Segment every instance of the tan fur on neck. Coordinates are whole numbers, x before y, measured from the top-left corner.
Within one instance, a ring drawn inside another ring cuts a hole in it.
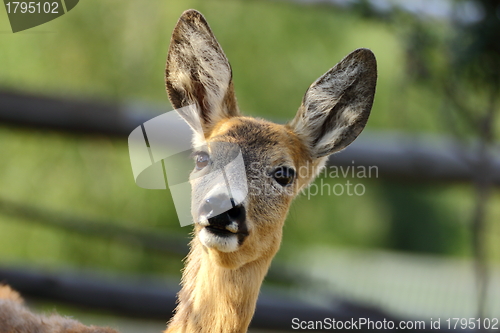
[[[254,313],[257,299],[262,281],[268,269],[274,253],[270,253],[267,255],[236,269],[225,268],[217,263],[219,253],[203,247],[195,237],[191,244],[192,248],[188,257],[182,280],[183,286],[182,290],[179,294],[179,305],[175,316],[170,323],[166,333],[179,332],[204,332],[209,333],[232,332],[237,333],[246,331]]]

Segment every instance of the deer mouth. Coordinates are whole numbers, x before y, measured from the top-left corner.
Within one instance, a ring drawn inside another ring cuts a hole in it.
[[[224,237],[236,235],[240,237],[246,237],[248,234],[248,230],[246,225],[245,212],[245,208],[241,205],[237,205],[232,208],[218,215],[206,218],[205,217],[203,222],[199,222],[201,226],[205,228],[209,232],[216,235]]]
[[[223,252],[232,252],[237,250],[242,244],[249,234],[247,227],[245,216],[245,207],[238,205],[223,213],[213,217],[203,219],[203,221],[198,222],[202,227],[199,234],[200,239],[203,244],[208,247],[217,249]]]
[[[221,236],[227,236],[239,234],[237,232],[233,232],[223,227],[216,225],[210,225],[209,223],[209,225],[205,227],[208,231],[214,234]]]
[[[226,237],[237,236],[240,244],[243,240],[249,235],[245,222],[240,223],[234,222],[230,224],[225,226],[218,224],[211,224],[209,218],[209,224],[204,227],[210,233],[220,237]]]

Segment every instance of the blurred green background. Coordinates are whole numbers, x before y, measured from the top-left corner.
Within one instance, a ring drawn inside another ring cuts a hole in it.
[[[5,10],[0,10],[0,88],[51,96],[123,103],[142,102],[170,109],[164,86],[164,66],[171,32],[179,16],[185,9],[196,8],[204,14],[231,62],[236,92],[241,110],[249,115],[281,120],[293,117],[309,84],[353,50],[360,47],[370,48],[377,57],[379,72],[376,98],[366,131],[395,131],[410,134],[429,134],[450,135],[449,118],[443,111],[444,96],[439,86],[448,69],[445,43],[457,33],[449,23],[436,19],[415,19],[404,13],[396,13],[389,17],[376,17],[362,6],[344,9],[326,5],[305,5],[282,1],[181,1],[85,0],[61,18],[29,30],[12,35]],[[63,133],[7,126],[0,123],[0,198],[50,210],[57,213],[179,236],[188,240],[190,227],[179,227],[169,191],[144,190],[135,185],[130,166],[126,139]],[[285,226],[282,247],[276,258],[277,262],[293,264],[296,257],[314,248],[350,249],[431,256],[467,261],[473,258],[471,226],[477,192],[472,183],[456,183],[363,179],[367,192],[362,196],[301,196],[294,202]],[[62,268],[87,269],[117,273],[133,273],[180,277],[181,258],[147,250],[133,239],[117,241],[74,233],[4,214],[0,211],[0,265],[20,265],[55,271]],[[488,201],[481,241],[487,250],[487,261],[497,266],[500,262],[500,193],[494,188]],[[423,51],[423,79],[411,62],[411,50]],[[484,84],[465,80],[466,91],[484,91]],[[464,138],[475,138],[474,132],[461,132]],[[498,117],[492,128],[499,130]],[[323,179],[333,183],[339,180]]]

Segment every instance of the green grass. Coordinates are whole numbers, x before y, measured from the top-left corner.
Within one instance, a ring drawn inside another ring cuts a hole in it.
[[[379,75],[376,99],[368,126],[369,130],[394,130],[416,132],[441,132],[440,97],[426,87],[409,85],[404,79],[402,50],[396,34],[388,25],[362,19],[350,13],[323,6],[304,6],[281,2],[258,1],[156,1],[109,0],[105,1],[81,1],[76,8],[63,17],[33,29],[15,34],[5,33],[10,29],[5,12],[0,12],[0,65],[0,87],[49,95],[125,102],[141,100],[168,106],[163,79],[164,66],[171,32],[181,11],[194,7],[204,13],[232,64],[236,91],[241,109],[247,114],[274,119],[285,119],[293,116],[308,85],[351,51],[360,47],[370,47],[378,57]],[[68,214],[99,220],[112,220],[128,226],[156,228],[161,232],[187,235],[190,229],[178,227],[169,191],[144,190],[134,185],[125,139],[60,134],[44,131],[16,129],[0,126],[0,197]],[[279,257],[292,257],[296,252],[313,244],[375,248],[390,248],[395,235],[390,222],[396,211],[383,182],[375,179],[366,181],[366,194],[362,196],[300,196],[293,205],[285,228],[284,241]],[[132,241],[129,245],[65,232],[5,216],[0,213],[0,263],[21,263],[53,268],[64,266],[120,271],[177,274],[182,264],[177,257],[168,258],[146,251]],[[452,230],[452,244],[441,253],[470,256],[467,227],[473,201],[470,187],[463,185],[441,185],[420,189],[411,184],[400,185],[429,197],[420,201],[421,209],[431,209],[438,228],[441,221]],[[498,236],[499,198],[496,192],[488,219],[490,252],[499,260]],[[433,229],[424,229],[430,237]]]

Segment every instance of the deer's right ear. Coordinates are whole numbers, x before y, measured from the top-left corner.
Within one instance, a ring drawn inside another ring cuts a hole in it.
[[[239,115],[233,88],[231,67],[225,55],[202,14],[195,10],[187,10],[181,16],[173,32],[169,49],[166,66],[166,88],[171,104],[177,109],[194,104],[197,108],[205,136],[209,135],[215,123],[223,119]]]
[[[358,49],[351,53],[311,85],[304,96],[302,104],[296,116],[290,124],[293,129],[309,147],[314,158],[322,157],[341,150],[348,146],[361,132],[364,128],[368,119],[373,103],[377,78],[377,69],[375,55],[369,49]]]

